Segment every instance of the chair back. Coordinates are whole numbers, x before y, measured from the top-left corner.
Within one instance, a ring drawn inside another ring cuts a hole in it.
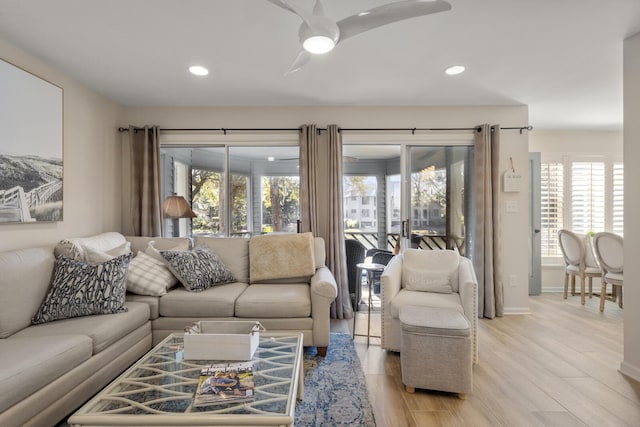
[[[596,234],[593,238],[596,255],[601,265],[607,272],[618,273],[623,274],[623,238],[616,234],[608,232],[602,232]]]
[[[579,266],[584,265],[585,253],[585,247],[582,239],[576,234],[568,230],[563,229],[558,232],[559,243],[566,264]]]
[[[364,262],[366,249],[362,243],[354,239],[345,239],[345,250],[347,269],[349,291],[351,294],[355,294],[359,279],[357,276],[357,264]]]

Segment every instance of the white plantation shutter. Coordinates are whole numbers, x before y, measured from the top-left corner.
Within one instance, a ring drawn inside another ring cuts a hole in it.
[[[605,230],[605,162],[572,162],[571,179],[571,212],[572,232],[584,234],[590,232],[599,232]]]
[[[562,163],[557,162],[555,163],[541,163],[541,248],[543,257],[554,257],[562,255],[559,245],[558,238],[558,231],[564,227],[564,168]]]
[[[612,232],[623,236],[624,225],[623,214],[624,186],[623,177],[624,168],[623,163],[613,163],[612,190],[612,204],[613,202],[612,211]]]

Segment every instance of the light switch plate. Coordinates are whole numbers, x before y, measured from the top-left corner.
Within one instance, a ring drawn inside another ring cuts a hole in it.
[[[506,212],[511,213],[515,213],[519,211],[518,201],[506,201]]]

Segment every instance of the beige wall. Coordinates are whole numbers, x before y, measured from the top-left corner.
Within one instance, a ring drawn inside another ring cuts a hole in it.
[[[1,39],[0,40],[0,58],[26,70],[63,88],[64,105],[63,190],[64,221],[60,222],[32,224],[0,224],[0,251],[53,243],[65,237],[80,236],[120,229],[120,212],[121,208],[120,185],[121,164],[120,139],[116,129],[120,108],[105,98],[87,89],[61,72]]]
[[[421,127],[428,128],[471,127],[484,123],[499,124],[504,127],[528,125],[528,110],[526,106],[511,107],[260,107],[196,108],[125,108],[122,125],[132,124],[137,125],[154,124],[166,128],[221,128],[243,127],[290,128],[313,122],[323,127],[328,124],[336,124],[342,127],[360,128],[379,127]],[[528,238],[528,172],[528,133],[521,134],[517,131],[504,131],[502,135],[501,172],[507,171],[511,157],[517,170],[524,172],[523,192],[517,193],[503,193],[503,253],[503,271],[506,313],[525,313],[529,311],[528,300],[528,259],[529,255]],[[519,213],[506,213],[504,207],[506,200],[517,201],[519,208]],[[509,279],[513,274],[515,286],[510,286]]]
[[[636,190],[640,179],[640,167],[625,167],[624,176],[625,187],[633,191],[625,191],[625,203],[624,207],[625,225],[625,252],[624,256],[625,274],[628,285],[624,287],[624,360],[621,365],[622,372],[640,381],[640,288],[637,284],[635,278],[640,277],[640,263],[638,263],[638,254],[640,254],[640,242],[637,238],[640,234],[640,222],[636,219],[640,218],[640,192]],[[636,165],[635,160],[640,161],[640,33],[624,41],[624,157],[628,165]]]

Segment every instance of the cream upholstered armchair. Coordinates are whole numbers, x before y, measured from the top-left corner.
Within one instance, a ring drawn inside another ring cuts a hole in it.
[[[394,351],[400,351],[401,324],[399,317],[400,307],[407,305],[455,309],[464,314],[471,326],[473,362],[478,362],[477,330],[478,304],[478,283],[471,261],[452,250],[428,250],[406,249],[403,254],[393,257],[387,266],[381,277],[382,323],[382,348]]]

